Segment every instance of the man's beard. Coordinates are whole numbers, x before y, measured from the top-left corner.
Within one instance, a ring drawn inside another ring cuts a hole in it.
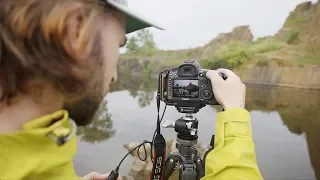
[[[102,69],[98,68],[97,67],[96,72],[95,72],[91,74],[98,78],[91,79],[93,84],[91,84],[88,88],[89,91],[87,95],[79,100],[69,104],[65,105],[65,109],[69,112],[70,117],[75,121],[78,126],[83,126],[87,125],[91,123],[95,114],[98,110],[107,92],[105,92],[104,85],[104,81],[102,73]]]
[[[78,126],[84,126],[90,124],[92,121],[93,117],[97,111],[100,105],[101,101],[96,98],[88,97],[87,97],[80,102],[74,103],[68,107],[65,107],[65,108],[69,113],[70,117],[75,121]]]

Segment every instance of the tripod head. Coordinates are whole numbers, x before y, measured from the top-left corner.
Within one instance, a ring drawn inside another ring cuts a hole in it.
[[[166,121],[162,126],[165,128],[174,128],[177,133],[178,142],[179,140],[190,141],[197,141],[198,139],[198,120],[190,113],[186,113],[186,115],[178,119],[174,122]]]
[[[164,123],[162,126],[166,128],[174,128],[177,133],[177,142],[176,146],[182,156],[190,156],[196,154],[197,154],[197,152],[195,148],[192,147],[198,143],[198,120],[190,113],[186,113],[186,115],[178,119],[174,122]]]

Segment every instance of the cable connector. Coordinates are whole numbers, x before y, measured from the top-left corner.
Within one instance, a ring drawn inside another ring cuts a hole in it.
[[[119,175],[119,171],[118,173],[119,169],[119,167],[118,167],[110,173],[107,179],[108,180],[117,180]]]

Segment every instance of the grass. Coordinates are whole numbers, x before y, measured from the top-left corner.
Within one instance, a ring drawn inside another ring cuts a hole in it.
[[[120,55],[120,59],[125,60],[127,60],[138,59],[142,57],[142,54],[136,53],[125,53]]]
[[[238,66],[240,65],[249,59],[250,54],[250,50],[249,49],[246,45],[239,42],[232,42],[220,50],[215,58],[216,61],[229,67],[229,68],[233,68]]]
[[[243,44],[239,42],[231,42],[224,47],[220,49],[217,54],[213,59],[212,57],[213,60],[208,59],[204,59],[200,61],[200,64],[205,68],[218,68],[222,67],[229,68],[234,68],[239,66],[247,62],[251,59],[255,59],[257,55],[264,53],[275,51],[277,51],[285,47],[285,44],[278,41],[272,39],[260,38],[255,41],[249,44]],[[260,66],[264,66],[268,65],[267,59],[264,59],[257,62]]]
[[[252,43],[249,48],[251,53],[255,54],[259,53],[263,53],[275,51],[282,49],[285,46],[284,43],[275,40],[269,39],[258,39],[258,40]]]
[[[300,18],[296,18],[296,19],[289,20],[285,23],[285,27],[292,26],[293,25],[306,23],[307,21],[305,18],[301,17]]]
[[[304,56],[295,60],[296,64],[299,65],[320,65],[320,56],[314,56],[310,55],[308,56]]]
[[[222,67],[227,68],[232,68],[236,67],[240,65],[249,59],[250,54],[249,50],[247,46],[239,42],[230,42],[230,43],[223,47],[217,52],[216,56],[211,59],[201,59],[200,62],[201,66],[204,68],[214,69]]]
[[[178,65],[182,63],[184,59],[180,59],[176,60],[167,60],[161,61],[161,65],[162,64],[166,66],[174,66]]]
[[[267,59],[261,59],[257,60],[256,64],[261,67],[264,67],[269,65],[269,60]]]
[[[288,36],[287,40],[287,44],[292,44],[298,41],[299,40],[299,36],[300,32],[298,31],[296,31],[292,30]]]

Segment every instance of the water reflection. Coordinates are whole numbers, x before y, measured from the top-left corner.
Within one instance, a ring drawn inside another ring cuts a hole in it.
[[[129,91],[131,96],[138,99],[138,104],[139,102],[140,107],[145,107],[149,105],[150,105],[153,100],[153,96],[155,91],[157,87],[157,80],[153,79],[149,76],[143,75],[145,76],[139,76],[135,77],[135,76],[128,75],[121,73],[123,74],[119,74],[119,79],[121,79],[121,80],[117,82],[113,87],[112,85],[111,91],[127,90]]]
[[[305,91],[297,89],[254,87],[247,86],[246,108],[251,112],[255,142],[257,149],[257,156],[260,169],[266,179],[314,179],[315,177],[320,180],[320,138],[318,138],[320,130],[320,92]],[[90,126],[82,128],[78,132],[82,142],[100,142],[105,141],[99,146],[89,146],[80,142],[79,154],[75,164],[77,170],[80,174],[84,174],[90,171],[99,171],[112,170],[119,160],[127,151],[123,148],[123,144],[133,141],[142,141],[150,137],[154,129],[155,106],[155,94],[157,80],[153,80],[149,77],[133,77],[124,74],[116,85],[112,87],[112,93],[108,96],[108,100],[113,104],[109,106],[113,115],[114,125],[117,130],[116,136],[110,116],[107,112],[107,101],[101,109],[99,114],[106,114],[100,118],[96,118]],[[199,140],[203,143],[209,142],[209,138],[213,129],[212,125],[202,119],[215,118],[215,112],[222,110],[217,105],[212,108],[208,107],[197,114],[201,121],[201,135]],[[168,119],[175,119],[178,115],[175,109],[171,110],[165,114]],[[123,166],[122,172],[129,172],[132,163],[129,159]],[[170,132],[166,137],[174,138],[176,133]],[[101,161],[100,157],[106,157],[108,161]],[[309,165],[313,167],[314,175],[311,173]],[[86,166],[83,162],[92,163]],[[298,136],[295,136],[287,132],[290,132]],[[87,159],[93,158],[92,162]],[[306,158],[308,153],[310,158]],[[83,157],[88,157],[83,160]]]
[[[98,111],[94,116],[91,124],[88,125],[83,127],[79,127],[77,133],[77,134],[81,141],[85,142],[94,143],[99,143],[107,140],[115,134],[115,130],[113,128],[113,123],[111,119],[111,115],[108,113],[107,104],[107,100],[104,100],[102,104],[100,106]]]
[[[247,100],[246,105],[247,109],[252,111],[257,110],[268,112],[273,111],[277,111],[282,119],[283,123],[288,129],[289,131],[298,135],[305,135],[308,147],[309,154],[312,166],[315,172],[316,179],[320,179],[320,140],[319,136],[320,128],[320,92],[304,91],[296,89],[290,89],[284,88],[280,89],[260,88],[247,88]]]

